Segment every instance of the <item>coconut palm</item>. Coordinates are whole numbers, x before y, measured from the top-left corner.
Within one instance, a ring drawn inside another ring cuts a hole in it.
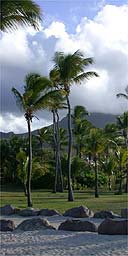
[[[17,29],[19,25],[25,25],[33,26],[35,30],[36,29],[39,29],[39,21],[41,21],[41,12],[40,8],[34,1],[30,0],[1,0],[1,13],[0,26],[0,30],[3,31],[15,29]]]
[[[56,90],[51,91],[51,86],[52,86],[51,82],[48,78],[44,77],[42,77],[38,74],[33,73],[26,76],[24,89],[24,93],[22,94],[15,88],[13,86],[12,91],[16,99],[17,104],[21,107],[24,112],[24,115],[27,122],[28,127],[29,147],[28,157],[29,157],[28,165],[27,182],[27,197],[28,207],[32,207],[31,190],[31,182],[32,162],[32,151],[31,130],[31,123],[33,119],[34,115],[35,112],[41,109],[46,108],[48,107],[50,103],[52,98],[57,97],[58,95]]]
[[[56,72],[59,83],[59,84],[64,91],[65,92],[68,110],[68,136],[69,140],[68,153],[67,165],[68,175],[68,201],[74,201],[74,199],[71,181],[71,169],[72,141],[71,117],[71,107],[69,98],[70,92],[70,88],[74,83],[78,84],[84,80],[94,76],[98,76],[96,72],[90,71],[85,72],[85,68],[89,66],[88,65],[93,63],[93,59],[91,58],[87,58],[85,59],[83,54],[82,54],[79,50],[72,54],[66,54],[62,52],[56,52],[53,60],[55,64],[54,68]]]

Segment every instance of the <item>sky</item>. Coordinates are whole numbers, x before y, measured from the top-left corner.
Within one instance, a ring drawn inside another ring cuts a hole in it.
[[[1,96],[0,131],[20,133],[27,132],[27,125],[23,114],[16,104],[10,88],[15,87],[23,93],[24,80],[26,75],[31,72],[37,72],[47,77],[53,66],[52,59],[56,51],[62,51],[66,53],[72,53],[79,49],[82,51],[85,57],[94,57],[94,64],[89,66],[89,70],[94,70],[99,74],[99,78],[92,78],[87,82],[83,82],[79,85],[73,85],[71,88],[70,100],[72,105],[72,110],[75,105],[84,105],[89,112],[97,112],[117,114],[121,114],[128,109],[128,102],[124,99],[117,99],[116,94],[120,92],[125,92],[126,85],[128,84],[128,31],[127,27],[128,21],[128,0],[43,0],[36,0],[43,12],[43,18],[40,26],[40,30],[36,31],[30,27],[25,28],[19,27],[18,30],[8,33],[0,33],[0,56],[1,78],[0,82],[1,90]],[[52,114],[46,111],[41,111],[37,113],[38,119],[34,119],[32,123],[32,130],[48,125],[52,123]],[[66,111],[60,111],[60,119],[66,115]]]

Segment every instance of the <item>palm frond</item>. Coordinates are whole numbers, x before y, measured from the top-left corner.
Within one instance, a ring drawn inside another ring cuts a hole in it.
[[[76,83],[79,83],[86,79],[88,80],[93,77],[99,77],[99,76],[96,72],[92,71],[88,71],[90,72],[86,72],[79,75],[72,80]]]
[[[128,100],[128,95],[127,95],[123,93],[119,93],[116,95],[119,99],[119,97],[122,97]]]
[[[54,91],[50,91],[45,94],[41,96],[36,100],[34,104],[33,109],[34,112],[43,108],[49,108],[52,103],[53,99],[57,101],[58,97],[60,94],[61,93],[57,90],[52,90]]]
[[[23,97],[20,93],[16,88],[12,87],[12,91],[16,100],[16,104],[20,107],[20,109],[24,108],[23,103]]]
[[[40,7],[33,1],[31,0],[24,0],[26,1],[18,0],[9,0],[1,0],[1,13],[0,28],[2,31],[16,29],[18,28],[18,25],[24,26],[33,26],[35,30],[36,29],[39,30],[39,21],[41,21],[41,17],[42,15]]]

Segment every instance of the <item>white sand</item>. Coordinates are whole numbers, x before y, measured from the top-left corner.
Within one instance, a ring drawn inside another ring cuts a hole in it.
[[[12,255],[15,256],[30,256],[34,255],[47,256],[91,256],[128,256],[128,245],[127,236],[119,235],[110,235],[112,236],[104,235],[98,235],[97,233],[85,232],[60,231],[58,230],[45,230],[43,231],[31,231],[23,232],[19,231],[7,232],[1,232],[1,241],[0,256]],[[48,219],[52,225],[53,225],[57,228],[61,222],[67,219],[67,217],[55,216],[51,217],[45,217],[45,219]],[[6,216],[2,216],[2,219],[13,219],[16,225],[22,221],[27,218],[18,217],[14,216],[9,217]],[[98,224],[104,220],[86,218],[81,220],[88,220],[92,221],[98,225]]]

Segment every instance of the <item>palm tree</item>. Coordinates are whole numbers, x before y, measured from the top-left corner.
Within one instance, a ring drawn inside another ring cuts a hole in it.
[[[58,95],[56,90],[51,91],[51,89],[49,90],[50,89],[52,85],[50,80],[46,77],[42,77],[38,74],[30,74],[26,76],[24,89],[24,93],[22,94],[15,88],[13,86],[12,91],[15,97],[16,97],[16,101],[20,107],[21,107],[24,112],[24,115],[27,122],[28,127],[29,147],[28,157],[29,157],[28,165],[27,182],[27,197],[28,207],[32,207],[31,190],[31,182],[32,162],[32,151],[31,130],[31,123],[35,112],[41,109],[46,108],[49,106],[50,102],[53,97],[57,97]]]
[[[55,179],[54,190],[55,194],[57,190],[61,192],[63,192],[63,181],[61,163],[60,145],[60,144],[59,119],[59,115],[58,110],[65,109],[67,108],[65,101],[65,96],[61,91],[60,95],[57,100],[55,100],[53,99],[51,103],[50,108],[49,108],[52,113],[53,117],[53,133],[54,143],[55,161],[55,168],[56,172]],[[49,76],[54,88],[59,89],[58,84],[58,71],[57,73],[54,69],[50,71]],[[59,183],[59,179],[60,177],[60,181]],[[59,184],[60,182],[60,186]]]
[[[15,29],[19,28],[18,27],[18,25],[24,25],[33,26],[35,30],[36,29],[39,29],[39,21],[41,21],[41,12],[40,8],[34,1],[30,0],[1,0],[1,13],[0,26],[0,30],[3,31]]]
[[[90,128],[90,133],[86,139],[86,143],[87,151],[91,154],[93,162],[94,162],[95,176],[95,197],[99,197],[98,186],[98,175],[99,155],[103,150],[103,143],[102,130],[101,130],[97,128],[92,128],[91,130]]]
[[[125,115],[124,118],[126,121],[126,125],[127,127],[125,127],[126,129],[126,133],[124,130],[124,135],[123,135],[125,139],[126,150],[128,150],[128,119],[128,114],[127,117],[125,113],[124,115]],[[126,98],[124,99],[128,100],[128,84],[125,89],[125,92],[127,93],[119,93],[116,95],[118,98],[121,97]],[[125,192],[128,193],[128,156],[127,156],[126,171],[127,172],[126,177],[126,187]],[[118,119],[118,124],[119,122],[122,127],[121,123],[121,120]],[[124,112],[126,113],[128,112]]]
[[[56,72],[60,87],[64,90],[66,97],[67,104],[68,110],[68,135],[69,140],[68,153],[67,165],[68,175],[68,201],[74,201],[74,199],[71,181],[71,169],[72,141],[71,117],[71,107],[69,98],[70,92],[70,87],[75,83],[79,83],[84,80],[94,76],[98,76],[97,72],[89,71],[85,72],[85,68],[89,66],[88,65],[93,63],[93,59],[91,58],[87,58],[85,59],[82,53],[79,50],[72,54],[65,54],[62,52],[56,52],[53,60],[55,64],[54,68]]]
[[[126,146],[126,151],[128,151],[128,111],[126,112],[124,112],[123,115],[117,117],[117,125],[120,131],[122,136],[123,136],[124,140],[125,148]],[[127,155],[126,170],[126,187],[125,192],[127,192],[128,194],[128,153]]]

